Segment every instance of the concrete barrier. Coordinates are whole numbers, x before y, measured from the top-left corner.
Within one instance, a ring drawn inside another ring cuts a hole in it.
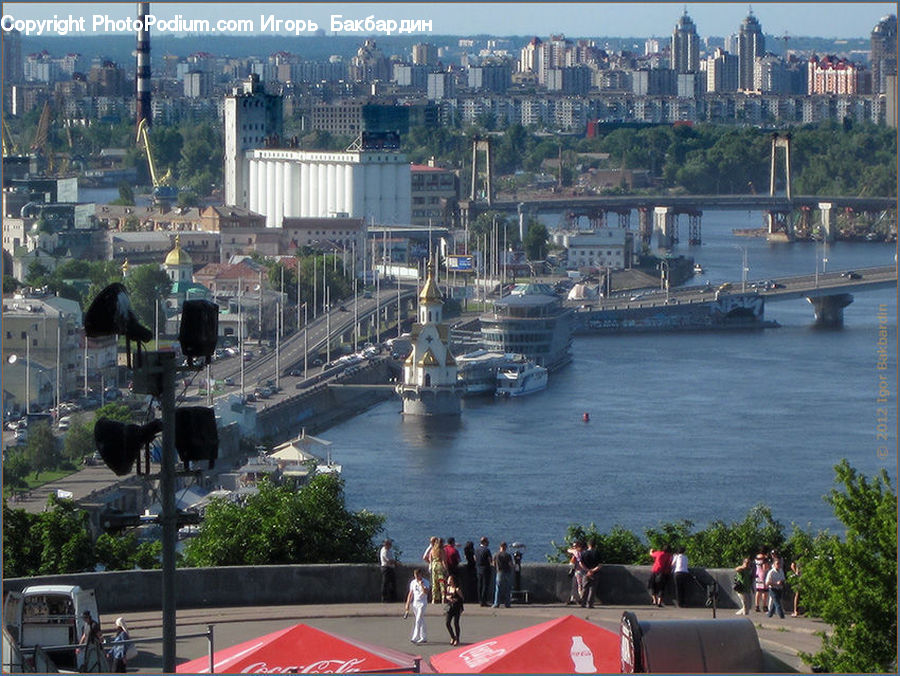
[[[179,608],[298,604],[365,603],[380,601],[381,570],[374,564],[316,564],[304,565],[244,566],[208,568],[179,568],[176,573],[177,604]],[[96,591],[99,608],[120,611],[136,611],[159,607],[162,591],[162,574],[160,570],[104,572],[8,579],[3,580],[3,593],[38,584],[73,584]],[[605,565],[599,573],[598,602],[609,605],[642,605],[650,601],[647,583],[650,573],[650,566]],[[530,603],[562,603],[569,599],[571,584],[565,564],[523,564],[521,588],[528,591]],[[740,603],[730,586],[734,573],[729,569],[708,569],[692,568],[692,572],[700,583],[689,585],[686,602],[690,607],[702,607],[706,601],[706,589],[700,585],[712,580],[719,584],[718,607],[736,609]],[[398,594],[402,594],[412,574],[412,567],[400,565],[397,570]],[[674,598],[674,588],[671,584],[664,599],[670,604]]]

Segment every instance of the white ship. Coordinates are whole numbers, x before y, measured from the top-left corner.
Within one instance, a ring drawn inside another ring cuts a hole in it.
[[[516,397],[525,395],[545,389],[548,381],[548,370],[544,367],[519,356],[519,358],[508,362],[499,368],[496,378],[496,396],[509,397]]]
[[[500,366],[508,362],[510,355],[500,352],[479,349],[456,357],[458,368],[458,379],[465,389],[463,396],[475,396],[483,394],[491,394],[495,392],[497,381],[497,373]]]

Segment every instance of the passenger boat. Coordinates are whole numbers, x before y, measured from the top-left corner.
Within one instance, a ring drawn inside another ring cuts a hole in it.
[[[699,263],[695,263],[693,267],[693,270],[694,274],[703,274],[704,271],[702,267]]]
[[[548,372],[546,368],[524,358],[520,357],[506,363],[499,368],[496,378],[496,387],[495,396],[514,397],[522,396],[545,389],[548,381]]]
[[[494,393],[496,386],[496,376],[499,367],[508,360],[508,355],[498,352],[481,349],[456,357],[458,369],[458,379],[465,387],[463,397]]]

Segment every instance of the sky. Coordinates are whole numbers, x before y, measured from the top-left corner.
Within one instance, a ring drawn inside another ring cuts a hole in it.
[[[897,4],[846,1],[838,3],[819,2],[791,3],[760,2],[748,3],[646,3],[642,2],[620,3],[518,2],[464,3],[448,2],[426,3],[273,3],[217,2],[151,3],[151,13],[167,21],[179,15],[185,19],[205,19],[213,23],[220,18],[252,20],[254,33],[261,33],[261,16],[311,21],[328,32],[332,15],[340,15],[345,19],[364,19],[369,16],[399,22],[404,19],[431,20],[433,35],[529,35],[546,36],[552,33],[562,33],[569,37],[668,37],[685,8],[694,22],[701,37],[735,34],[751,7],[766,34],[835,38],[868,38],[873,27],[883,16],[896,13]],[[17,20],[59,17],[84,17],[86,29],[90,34],[94,14],[116,19],[134,16],[136,3],[51,3],[3,3],[3,14]],[[172,35],[178,34],[178,25],[174,25]]]

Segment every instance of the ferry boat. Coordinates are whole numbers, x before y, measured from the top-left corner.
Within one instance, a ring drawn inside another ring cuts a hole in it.
[[[695,263],[693,267],[693,270],[694,274],[702,274],[705,272],[704,271],[702,267],[699,263]]]
[[[464,397],[495,393],[497,379],[497,372],[501,365],[508,361],[505,353],[480,349],[456,357],[458,369],[458,380],[464,387]]]
[[[548,371],[545,367],[538,365],[520,355],[518,358],[508,362],[499,368],[496,377],[496,396],[509,397],[515,397],[522,396],[545,389],[548,381]]]

